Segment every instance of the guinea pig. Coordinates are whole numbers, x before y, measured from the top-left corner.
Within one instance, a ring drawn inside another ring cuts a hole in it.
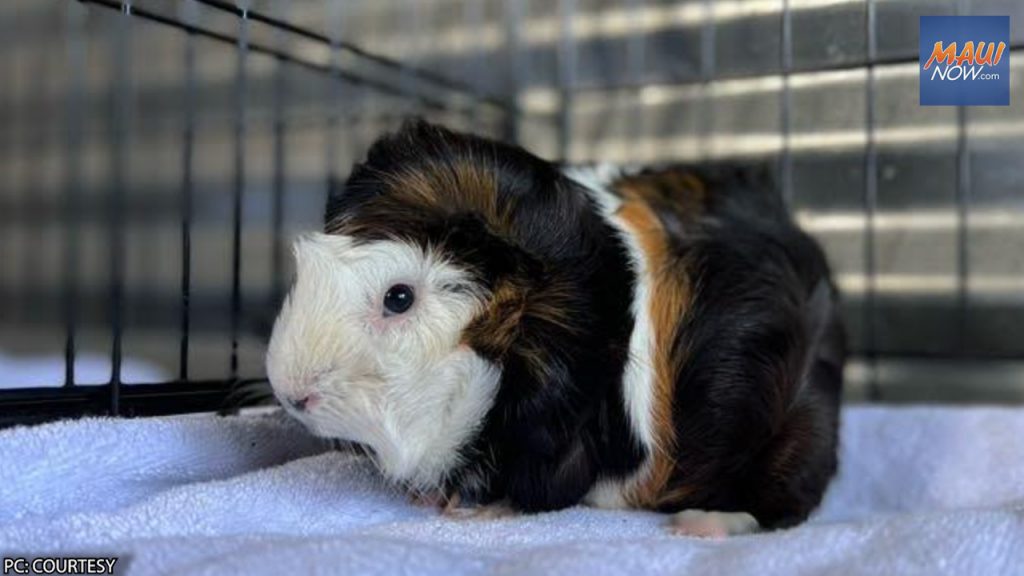
[[[363,444],[385,476],[419,494],[441,493],[446,501],[520,512],[550,511],[580,504],[609,508],[638,508],[671,513],[669,528],[685,535],[714,536],[790,526],[805,520],[818,504],[837,466],[837,428],[845,348],[836,292],[821,248],[792,222],[766,171],[726,166],[678,166],[629,172],[566,168],[509,145],[414,120],[374,143],[366,158],[328,198],[323,232],[304,235],[295,242],[296,278],[276,320],[267,353],[267,373],[280,404],[315,434]]]

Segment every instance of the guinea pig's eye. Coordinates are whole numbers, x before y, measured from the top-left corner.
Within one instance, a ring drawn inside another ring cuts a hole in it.
[[[413,288],[404,284],[396,284],[388,289],[384,297],[385,316],[401,314],[409,310],[415,299]]]

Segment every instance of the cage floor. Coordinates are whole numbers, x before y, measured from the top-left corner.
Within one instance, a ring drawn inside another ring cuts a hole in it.
[[[494,520],[452,520],[415,504],[383,483],[367,463],[348,453],[331,451],[276,413],[223,418],[200,415],[125,420],[91,419],[0,431],[0,551],[29,554],[83,553],[120,556],[130,573],[205,573],[630,574],[641,573],[705,574],[824,573],[865,574],[1010,574],[1024,565],[1024,410],[984,408],[852,408],[846,410],[842,433],[842,469],[825,502],[811,522],[791,530],[713,541],[670,536],[664,531],[665,518],[651,513],[575,508],[554,513]]]

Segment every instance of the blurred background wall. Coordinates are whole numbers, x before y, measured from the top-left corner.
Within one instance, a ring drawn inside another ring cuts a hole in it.
[[[216,3],[148,1],[93,3],[64,0],[5,0],[0,12],[0,388],[62,385],[68,326],[74,330],[76,384],[107,383],[112,348],[123,349],[125,383],[261,377],[264,339],[292,272],[287,244],[294,233],[319,227],[330,178],[342,178],[374,138],[409,113],[516,142],[547,158],[577,162],[656,163],[727,158],[771,162],[798,223],[823,242],[838,278],[855,358],[848,370],[851,400],[1021,402],[1024,394],[1024,54],[1013,50],[1010,108],[925,108],[918,105],[917,27],[920,14],[1010,14],[1014,48],[1024,45],[1024,2],[1013,0],[506,0],[376,0]],[[290,31],[230,12],[235,5],[315,34]],[[456,80],[457,88],[434,81],[431,72]],[[50,357],[43,370],[27,361]],[[185,331],[187,367],[180,361]],[[340,45],[363,48],[371,59]]]

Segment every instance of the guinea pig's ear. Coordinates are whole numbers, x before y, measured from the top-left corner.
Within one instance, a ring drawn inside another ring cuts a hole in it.
[[[422,117],[413,115],[406,118],[402,123],[395,135],[396,139],[416,143],[444,138],[452,134],[449,130],[440,125],[429,122]]]
[[[337,220],[340,215],[348,212],[352,207],[360,205],[370,199],[383,193],[383,189],[378,178],[379,171],[366,162],[354,165],[347,179],[343,181],[333,176],[328,178],[327,186],[328,191],[324,216],[325,228],[330,228],[331,224]]]
[[[327,179],[327,196],[324,214],[324,224],[326,228],[333,222],[342,211],[344,204],[344,191],[346,187],[346,183],[331,174]]]
[[[404,147],[403,142],[404,138],[401,130],[394,133],[386,133],[377,138],[371,145],[367,151],[366,157],[365,161],[357,165],[352,174],[354,174],[361,169],[369,169],[374,168],[380,170],[386,170],[392,165],[399,161]]]
[[[382,135],[369,148],[364,165],[377,170],[388,171],[416,162],[422,158],[425,150],[443,148],[447,142],[454,138],[455,134],[440,125],[430,123],[418,116],[412,116],[403,121],[398,130]]]
[[[339,178],[333,175],[328,175],[326,185],[328,202],[340,196],[344,189],[344,182]]]

